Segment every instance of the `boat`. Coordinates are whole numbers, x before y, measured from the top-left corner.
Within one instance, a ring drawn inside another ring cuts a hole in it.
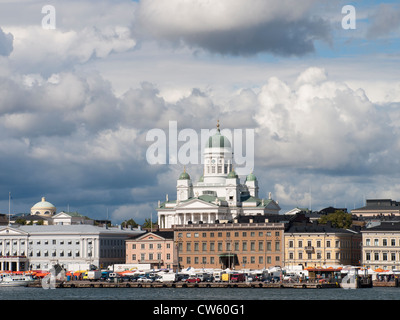
[[[34,281],[32,277],[28,275],[16,275],[9,274],[5,275],[2,275],[0,281],[0,287],[14,287],[27,286]]]

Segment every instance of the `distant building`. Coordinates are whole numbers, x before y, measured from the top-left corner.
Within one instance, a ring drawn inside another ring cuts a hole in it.
[[[42,197],[42,200],[34,205],[31,209],[31,215],[37,215],[49,217],[53,216],[56,212],[56,207],[51,203],[47,201],[46,201],[45,197]]]
[[[0,227],[0,270],[24,271],[29,269],[36,270],[46,270],[51,269],[52,265],[59,264],[68,270],[68,265],[75,265],[79,264],[86,265],[90,264],[100,268],[105,268],[110,265],[125,263],[126,254],[125,251],[125,240],[135,235],[143,233],[143,231],[136,229],[131,229],[100,227],[88,225],[55,225],[41,226],[33,225],[29,226],[25,225],[23,226],[10,226]]]
[[[285,231],[285,257],[284,262],[285,266],[290,266],[303,265],[303,267],[319,267],[325,265],[359,265],[361,258],[361,233],[355,230],[334,228],[330,223],[324,224],[319,224],[316,220],[312,223],[292,223],[290,227]]]
[[[90,219],[85,216],[82,215],[77,212],[60,212],[52,217],[52,224],[57,225],[66,225],[81,224],[85,224],[94,225],[94,220]]]
[[[371,224],[372,226],[361,231],[362,235],[362,265],[370,268],[374,270],[381,268],[385,270],[389,270],[400,269],[400,221],[382,221],[382,222]]]
[[[150,268],[154,268],[156,269],[161,268],[176,269],[177,264],[175,259],[176,255],[175,253],[174,234],[172,231],[156,231],[137,235],[126,240],[126,264],[150,264]]]
[[[351,210],[352,214],[360,218],[375,218],[393,216],[400,216],[400,202],[394,201],[390,199],[370,199],[366,201],[366,205],[363,207]]]

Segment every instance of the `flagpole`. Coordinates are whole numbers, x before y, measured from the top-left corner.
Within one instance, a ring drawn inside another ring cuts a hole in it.
[[[10,208],[11,196],[11,192],[9,192],[9,212],[8,217],[9,215],[9,221],[8,225],[10,226],[10,218],[11,212]]]

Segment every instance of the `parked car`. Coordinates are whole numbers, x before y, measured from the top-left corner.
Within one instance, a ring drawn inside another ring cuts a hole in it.
[[[185,282],[192,283],[197,283],[201,282],[201,279],[199,277],[195,277],[191,276],[185,280],[187,281]]]
[[[144,277],[139,277],[137,280],[137,282],[154,282],[154,278],[151,278],[143,276]]]

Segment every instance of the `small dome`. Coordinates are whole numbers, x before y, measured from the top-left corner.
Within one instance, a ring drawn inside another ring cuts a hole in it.
[[[200,177],[198,182],[204,182],[204,176],[203,175]]]
[[[246,181],[256,181],[257,179],[255,175],[251,172],[248,176],[247,174]]]
[[[184,172],[183,171],[179,177],[179,180],[190,180],[190,178],[189,174],[185,171]]]
[[[231,178],[238,178],[238,176],[234,170],[232,170],[228,175],[227,177],[228,179]]]

